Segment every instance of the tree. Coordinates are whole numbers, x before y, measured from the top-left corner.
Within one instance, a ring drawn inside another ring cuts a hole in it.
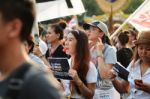
[[[131,2],[127,8],[123,10],[124,13],[129,14],[133,13],[143,2],[145,0],[131,0]]]
[[[86,13],[87,16],[99,15],[104,14],[100,9],[95,0],[82,0],[82,1],[87,12]]]

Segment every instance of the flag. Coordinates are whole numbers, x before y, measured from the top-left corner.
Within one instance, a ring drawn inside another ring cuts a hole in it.
[[[76,29],[78,25],[78,21],[77,16],[73,16],[72,18],[68,23],[68,27],[72,29]]]
[[[36,3],[37,13],[37,21],[39,22],[48,20],[56,18],[64,17],[67,16],[80,14],[85,12],[85,10],[81,0],[36,0],[37,4]]]
[[[150,30],[150,0],[145,0],[143,4],[138,8],[141,8],[137,11],[136,15],[135,13],[134,15],[129,21],[129,23],[133,26],[139,31],[143,31]]]
[[[150,30],[150,0],[146,0],[140,5],[141,6],[137,8],[136,11],[131,14],[119,28],[110,36],[110,40],[111,39],[117,34],[118,34],[121,29],[128,23],[129,23],[136,28],[139,32],[143,31]]]

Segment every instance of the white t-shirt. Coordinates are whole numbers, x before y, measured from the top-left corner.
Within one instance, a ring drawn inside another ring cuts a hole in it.
[[[150,94],[141,90],[136,89],[135,86],[134,80],[137,79],[142,79],[143,83],[147,83],[150,84],[150,68],[148,68],[146,72],[145,71],[144,75],[141,76],[140,61],[141,60],[137,60],[135,63],[135,64],[132,68],[133,62],[130,63],[127,69],[128,71],[129,69],[130,75],[129,73],[128,79],[130,86],[130,94],[128,98],[126,99],[150,99]]]
[[[44,41],[39,38],[39,47],[42,54],[45,55],[47,50],[48,50],[48,46],[47,45]]]
[[[112,82],[110,81],[112,80],[106,79],[101,79],[101,78],[98,74],[95,93],[93,99],[120,99],[120,95],[115,89],[113,86]],[[104,44],[104,51],[103,49],[104,60],[105,64],[115,64],[117,61],[116,53],[115,50],[112,48],[113,47],[107,44]],[[94,49],[89,50],[91,51],[92,61],[96,64],[94,65],[98,66],[97,56],[96,49],[92,48]]]
[[[97,71],[95,65],[91,62],[90,61],[89,67],[88,74],[87,72],[86,79],[87,83],[96,83],[97,81]],[[68,96],[69,94],[70,96],[70,87],[69,89],[70,81],[68,80],[61,80],[63,84],[64,89],[65,91],[64,90],[64,95]],[[83,97],[76,92],[76,89],[75,92],[73,96],[71,97],[74,98],[85,99]],[[67,60],[69,61],[69,64],[71,64],[71,59]]]

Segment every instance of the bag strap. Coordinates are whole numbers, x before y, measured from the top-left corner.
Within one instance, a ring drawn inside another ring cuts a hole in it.
[[[8,86],[8,90],[7,91],[4,99],[17,99],[17,98],[19,95],[24,83],[24,79],[26,74],[29,69],[30,66],[31,68],[31,64],[27,63],[23,63],[25,64],[21,65],[17,72],[10,78]]]

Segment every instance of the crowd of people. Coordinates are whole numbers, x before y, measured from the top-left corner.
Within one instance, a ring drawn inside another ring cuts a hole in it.
[[[18,0],[15,3],[14,0],[1,0],[0,3],[0,61],[0,99],[142,99],[150,99],[150,30],[139,33],[133,29],[121,30],[113,39],[109,39],[111,33],[109,33],[107,25],[103,22],[99,20],[96,20],[90,23],[84,23],[79,27],[73,28],[69,28],[66,22],[62,21],[48,25],[46,29],[39,26],[39,34],[33,34],[32,29],[35,17],[35,13],[34,4],[31,0]],[[54,70],[49,62],[49,58],[67,58],[70,68],[68,71],[68,75],[72,78],[71,80],[56,78],[54,75]],[[114,70],[114,66],[118,61],[125,68],[129,71],[128,80],[121,79],[118,75]],[[114,25],[114,29],[116,29],[118,25]]]

